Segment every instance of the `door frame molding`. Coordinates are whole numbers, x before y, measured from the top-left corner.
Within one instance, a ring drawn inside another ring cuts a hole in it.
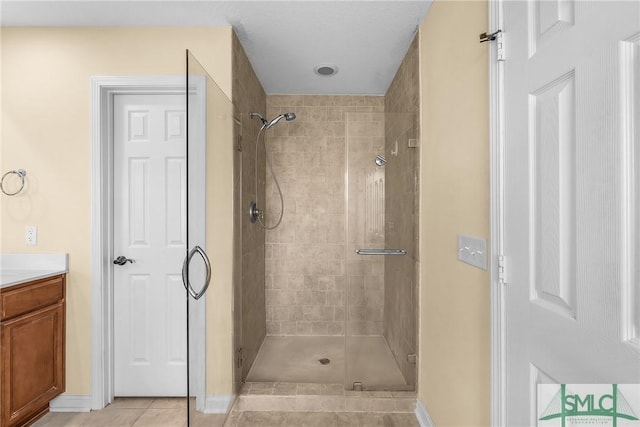
[[[490,239],[491,253],[490,257],[491,347],[491,426],[503,426],[506,420],[506,361],[505,352],[506,348],[505,337],[506,328],[505,319],[504,280],[499,278],[499,258],[503,253],[504,221],[504,153],[505,131],[504,96],[504,61],[498,61],[496,43],[490,43],[489,50],[489,133],[490,155]],[[490,34],[500,29],[504,31],[504,17],[503,0],[489,0],[488,26]]]
[[[164,76],[91,76],[91,185],[91,318],[91,409],[98,410],[112,402],[114,397],[113,308],[113,165],[113,104],[114,96],[124,94],[185,94],[185,75],[166,75]],[[198,323],[202,322],[203,327],[199,335],[203,341],[205,336],[204,304]],[[196,363],[198,377],[205,378],[204,363]],[[204,399],[204,384],[196,390],[197,399]],[[203,238],[206,230],[202,230]]]

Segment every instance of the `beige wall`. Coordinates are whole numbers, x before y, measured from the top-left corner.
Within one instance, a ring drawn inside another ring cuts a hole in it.
[[[457,261],[457,233],[463,233],[489,239],[488,65],[488,45],[478,43],[478,34],[487,30],[488,17],[487,1],[452,2],[436,1],[431,7],[420,31],[421,101],[421,173],[420,250],[421,258],[420,281],[419,396],[437,426],[473,426],[490,425],[490,306],[488,273]]]
[[[2,122],[0,156],[0,171],[24,167],[28,173],[26,190],[17,197],[0,197],[2,233],[0,244],[3,252],[68,252],[70,256],[67,309],[67,393],[81,395],[91,394],[91,288],[90,284],[91,182],[90,76],[184,74],[184,49],[190,48],[230,98],[231,94],[231,28],[2,28]],[[211,329],[208,337],[218,336],[223,343],[209,359],[209,392],[231,393],[230,367],[231,357],[230,292],[223,297],[209,303]],[[213,208],[214,226],[222,227],[223,234],[215,236],[230,246],[232,228],[229,210]],[[213,273],[214,286],[231,289],[230,257],[227,263],[220,263]],[[229,179],[232,161],[230,147],[216,157],[214,167],[222,167],[222,179]],[[25,224],[38,226],[38,246],[25,246],[23,234]],[[210,188],[227,201],[233,184],[220,181]],[[230,256],[219,250],[213,257]]]

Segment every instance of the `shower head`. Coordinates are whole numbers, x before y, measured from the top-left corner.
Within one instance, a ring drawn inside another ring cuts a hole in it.
[[[291,112],[289,112],[280,115],[271,120],[267,125],[266,123],[266,129],[268,129],[276,124],[283,118],[287,121],[291,121],[295,119],[296,117],[295,113]]]

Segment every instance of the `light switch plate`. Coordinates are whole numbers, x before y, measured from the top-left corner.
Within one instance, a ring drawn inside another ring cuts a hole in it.
[[[458,260],[478,268],[485,270],[487,269],[487,241],[481,238],[459,234],[458,235]]]

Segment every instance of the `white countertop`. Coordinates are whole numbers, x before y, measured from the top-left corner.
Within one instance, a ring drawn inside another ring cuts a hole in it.
[[[68,254],[64,253],[27,254],[7,253],[2,253],[0,256],[0,288],[19,284],[68,272]]]

